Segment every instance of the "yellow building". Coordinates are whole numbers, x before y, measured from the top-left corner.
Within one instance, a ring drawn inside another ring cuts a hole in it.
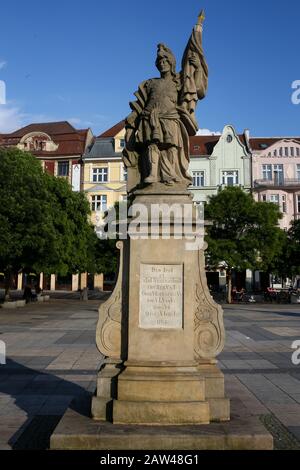
[[[96,138],[93,144],[85,153],[83,157],[83,175],[82,188],[86,193],[91,206],[92,216],[92,223],[99,226],[101,222],[104,212],[111,207],[113,207],[116,202],[120,202],[126,199],[126,190],[127,172],[122,160],[122,151],[125,145],[125,134],[124,121],[122,121]]]

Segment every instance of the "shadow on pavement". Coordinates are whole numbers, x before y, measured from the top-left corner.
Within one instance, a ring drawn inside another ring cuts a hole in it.
[[[14,449],[45,449],[49,448],[50,437],[65,411],[68,407],[85,416],[90,416],[92,392],[87,390],[79,385],[56,376],[52,374],[29,368],[8,358],[6,365],[0,366],[0,393],[8,395],[13,398],[15,405],[26,413],[27,417],[26,421],[10,439],[8,443]]]

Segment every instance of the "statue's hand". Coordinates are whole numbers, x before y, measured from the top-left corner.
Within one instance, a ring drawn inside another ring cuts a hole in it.
[[[200,59],[198,55],[194,53],[192,53],[189,58],[189,63],[195,67],[195,69],[199,69],[201,64]]]

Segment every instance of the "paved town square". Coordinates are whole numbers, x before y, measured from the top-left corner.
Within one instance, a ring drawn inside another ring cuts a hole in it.
[[[101,356],[95,345],[95,328],[98,316],[99,300],[80,301],[74,298],[51,299],[49,303],[32,303],[23,308],[14,310],[0,309],[0,337],[7,347],[7,365],[0,365],[0,449],[44,449],[49,447],[49,438],[68,406],[76,407],[76,397],[82,408],[82,403],[88,403],[96,388],[97,371],[101,363]],[[300,365],[293,365],[292,358],[292,342],[300,338],[300,308],[296,305],[259,304],[255,305],[224,305],[224,313],[226,332],[226,346],[219,358],[219,366],[225,374],[226,393],[234,403],[244,407],[250,415],[258,415],[275,440],[275,449],[300,449]],[[89,413],[90,409],[88,405],[82,413]],[[233,405],[230,413],[236,413]]]

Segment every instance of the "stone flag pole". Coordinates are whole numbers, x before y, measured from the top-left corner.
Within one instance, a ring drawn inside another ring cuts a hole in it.
[[[208,81],[208,70],[202,46],[202,35],[204,15],[201,11],[184,52],[180,72],[176,72],[176,59],[166,44],[158,44],[155,64],[161,76],[141,82],[135,94],[136,100],[130,104],[131,112],[126,121],[126,147],[123,153],[124,162],[128,170],[128,195],[132,206],[138,204],[147,209],[138,219],[143,236],[133,236],[129,222],[127,241],[117,243],[120,253],[120,266],[117,284],[110,298],[100,306],[96,337],[97,345],[105,360],[97,378],[97,392],[92,402],[92,415],[95,420],[110,421],[114,424],[145,425],[186,425],[207,424],[213,421],[228,421],[230,416],[229,400],[224,396],[224,378],[217,366],[216,358],[224,346],[223,310],[213,300],[207,287],[203,245],[193,250],[187,249],[187,234],[190,242],[195,242],[204,236],[197,230],[196,219],[197,212],[188,188],[192,181],[188,172],[189,158],[189,136],[195,135],[198,128],[195,115],[196,102],[204,98]],[[169,239],[164,236],[164,218],[160,217],[156,222],[157,236],[153,237],[153,205],[160,205],[170,210],[175,207],[183,213],[188,208],[193,216],[189,234],[175,215],[171,217]]]

